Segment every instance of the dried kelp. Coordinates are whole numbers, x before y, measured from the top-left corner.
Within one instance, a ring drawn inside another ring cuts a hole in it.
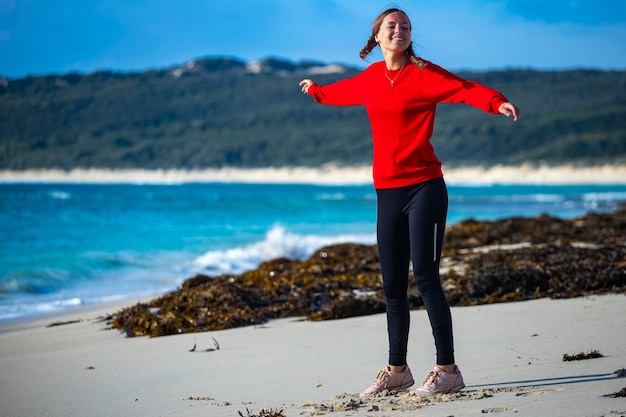
[[[591,359],[604,357],[603,356],[598,350],[591,350],[593,351],[585,352],[587,353],[583,352],[573,355],[565,354],[563,356],[563,361],[574,361]]]
[[[73,320],[63,321],[58,321],[50,323],[51,324],[46,325],[47,328],[61,326],[70,324],[74,324],[82,322],[82,319],[77,319]]]
[[[267,409],[262,409],[259,413],[258,415],[254,414],[252,414],[250,410],[246,408],[246,410],[247,414],[245,415],[240,411],[238,412],[240,417],[285,417],[283,413],[283,410]]]
[[[564,298],[593,294],[626,293],[626,206],[616,212],[601,214],[592,213],[573,220],[562,220],[544,215],[536,218],[514,218],[491,222],[470,220],[453,225],[447,229],[442,259],[441,280],[450,305],[472,305],[534,299],[543,297]],[[112,315],[109,324],[130,336],[155,336],[223,329],[261,324],[270,319],[288,317],[305,317],[311,320],[327,320],[373,314],[386,311],[376,245],[341,244],[320,248],[309,259],[302,261],[281,258],[262,263],[258,268],[239,275],[206,276],[199,275],[184,282],[178,290],[148,302],[129,307]],[[410,279],[409,300],[411,308],[421,308],[423,304],[418,291]]]
[[[605,397],[616,398],[621,398],[626,397],[626,386],[619,391],[611,394],[604,395]]]

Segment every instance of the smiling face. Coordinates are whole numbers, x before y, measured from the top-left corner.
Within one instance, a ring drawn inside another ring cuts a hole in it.
[[[375,38],[383,52],[402,53],[408,48],[411,43],[411,25],[407,16],[401,12],[393,12],[384,17]]]

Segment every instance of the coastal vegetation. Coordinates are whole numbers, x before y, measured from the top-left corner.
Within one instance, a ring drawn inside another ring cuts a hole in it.
[[[12,79],[0,78],[0,170],[99,168],[183,169],[313,166],[329,163],[345,166],[367,164],[371,161],[370,129],[364,109],[360,107],[330,107],[318,105],[299,92],[298,83],[305,76],[323,84],[356,74],[360,69],[312,62],[292,62],[271,58],[251,64],[235,58],[216,57],[202,59],[171,68],[126,73],[103,71],[87,74],[68,73]],[[462,76],[500,90],[522,109],[522,118],[516,123],[461,105],[440,104],[433,142],[439,156],[450,166],[537,163],[552,165],[565,163],[583,165],[622,163],[626,160],[626,71],[573,70],[569,71],[511,70],[484,72],[458,72]]]

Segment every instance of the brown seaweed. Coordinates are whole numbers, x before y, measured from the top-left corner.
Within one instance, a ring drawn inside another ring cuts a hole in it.
[[[58,321],[50,323],[47,325],[45,326],[48,328],[66,325],[70,324],[74,324],[82,322],[82,320],[80,319],[76,319],[74,320],[62,321]]]
[[[285,417],[283,410],[267,409],[261,409],[258,415],[254,414],[251,413],[249,409],[246,408],[246,413],[248,414],[244,415],[241,411],[238,412],[240,417]]]
[[[626,397],[626,386],[619,391],[611,394],[604,395],[605,397],[616,398],[621,398]]]
[[[592,359],[596,358],[600,358],[604,356],[597,350],[593,350],[587,353],[583,352],[574,355],[564,354],[563,357],[563,361],[574,361]]]
[[[608,293],[626,293],[626,206],[613,213],[593,213],[571,220],[563,220],[544,215],[534,218],[512,218],[493,222],[469,220],[448,227],[442,257],[441,280],[448,300],[452,306],[462,306],[546,298],[565,298]],[[156,336],[224,329],[261,324],[275,318],[302,317],[312,320],[337,319],[385,312],[385,305],[376,246],[345,243],[321,248],[305,261],[280,258],[264,262],[256,269],[237,275],[208,276],[198,275],[185,281],[178,290],[144,303],[139,303],[113,314],[107,323],[129,336]],[[422,308],[423,302],[411,279],[409,298],[411,309]]]

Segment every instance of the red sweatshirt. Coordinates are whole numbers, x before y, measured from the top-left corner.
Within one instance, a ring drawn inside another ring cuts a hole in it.
[[[307,92],[319,103],[339,106],[364,105],[370,121],[373,143],[373,173],[374,187],[379,189],[401,187],[419,183],[443,176],[441,163],[435,154],[430,140],[432,135],[437,103],[445,102],[467,104],[497,115],[500,104],[508,101],[500,92],[471,81],[467,81],[428,61],[422,70],[410,62],[400,71],[386,71],[386,64],[382,61],[373,64],[357,75],[325,86],[312,85]],[[389,78],[394,80],[393,88]]]

